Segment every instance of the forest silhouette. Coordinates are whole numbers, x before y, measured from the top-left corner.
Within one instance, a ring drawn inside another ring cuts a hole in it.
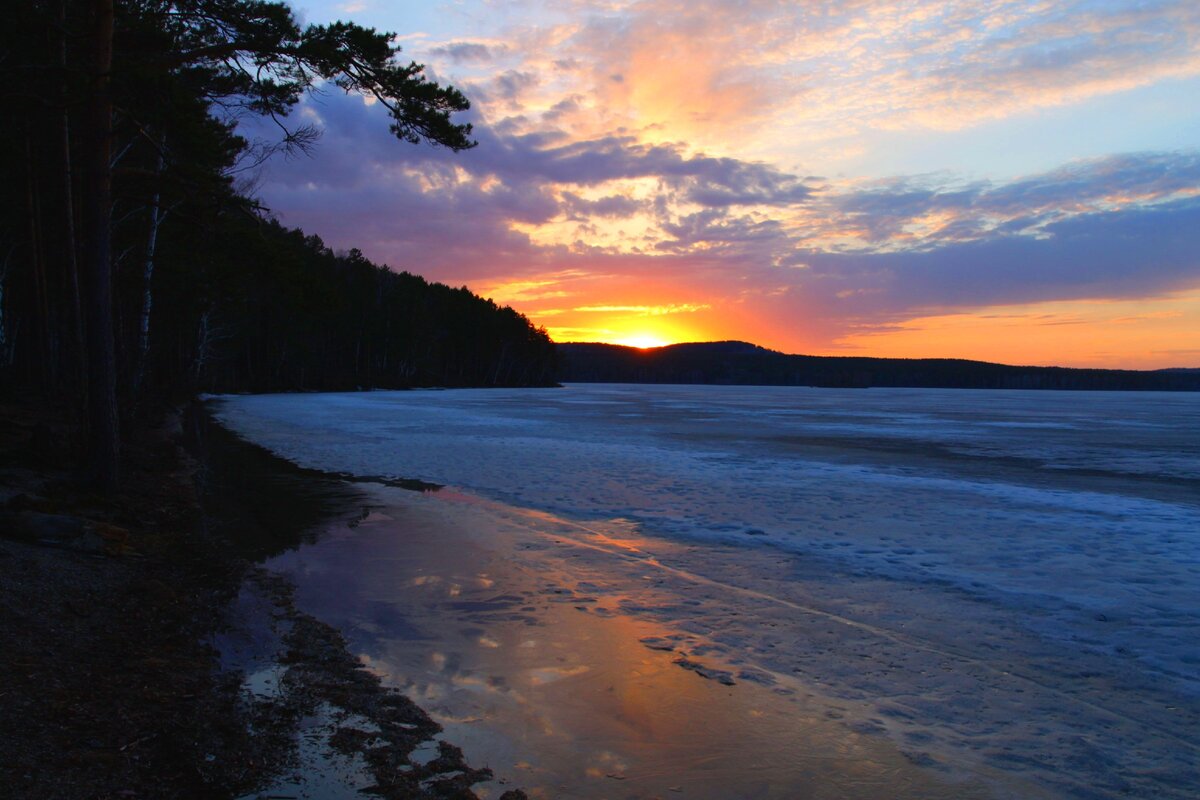
[[[78,409],[90,477],[110,489],[118,478],[119,429],[150,399],[208,391],[263,391],[378,387],[544,385],[554,380],[554,345],[521,315],[472,294],[372,263],[356,250],[336,254],[317,237],[283,227],[243,184],[266,159],[300,154],[318,144],[319,132],[288,117],[307,92],[344,90],[372,97],[388,110],[397,145],[424,143],[456,150],[472,148],[471,126],[451,118],[470,106],[462,93],[424,78],[423,65],[403,62],[392,35],[345,22],[301,27],[286,4],[259,0],[185,0],[181,2],[38,0],[9,8],[0,42],[3,101],[8,122],[0,131],[4,179],[0,186],[0,376],[5,385],[30,387],[47,400]],[[239,135],[238,121],[266,117],[276,138],[252,142]]]

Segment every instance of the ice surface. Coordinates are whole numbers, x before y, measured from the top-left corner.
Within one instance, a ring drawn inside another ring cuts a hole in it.
[[[892,390],[848,391],[752,387],[668,387],[577,385],[560,390],[469,390],[249,396],[225,399],[218,414],[232,429],[304,466],[357,474],[407,477],[457,486],[511,503],[577,517],[632,520],[648,533],[828,554],[873,574],[944,582],[1019,608],[1035,605],[1046,633],[1077,639],[1079,621],[1103,616],[1123,623],[1088,632],[1088,646],[1130,651],[1200,692],[1200,396],[1187,394]]]
[[[836,696],[880,702],[874,724],[966,749],[989,746],[1018,768],[1050,746],[1037,738],[1001,735],[1017,713],[1045,714],[1075,723],[1045,722],[1037,735],[1055,738],[1078,762],[1053,768],[1085,777],[1107,758],[1131,775],[1166,770],[1165,797],[1200,791],[1195,773],[1137,760],[1149,740],[1168,742],[1163,764],[1196,763],[1200,680],[1200,395],[1189,394],[574,385],[558,390],[468,390],[228,397],[217,403],[217,415],[235,431],[304,466],[354,474],[412,478],[445,484],[496,502],[490,513],[519,527],[556,527],[659,569],[654,598],[631,592],[609,612],[659,620],[711,649],[754,681],[802,669]],[[846,649],[890,663],[868,679],[848,666]],[[788,640],[778,629],[809,613],[830,625]],[[1139,795],[1115,777],[1094,796]],[[652,543],[683,545],[669,564]],[[609,547],[627,534],[652,544]],[[1099,727],[1109,732],[1102,742],[1087,738]],[[961,679],[938,683],[939,670]]]

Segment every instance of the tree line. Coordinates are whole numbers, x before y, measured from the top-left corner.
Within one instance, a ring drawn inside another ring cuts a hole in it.
[[[388,110],[396,139],[460,150],[474,146],[470,127],[451,118],[470,106],[459,90],[425,79],[422,65],[403,61],[391,35],[346,22],[301,27],[286,4],[261,0],[17,0],[0,29],[0,94],[6,122],[0,130],[0,378],[6,386],[27,385],[78,410],[90,477],[107,488],[117,481],[120,426],[152,397],[179,392],[466,385],[547,385],[554,377],[554,344],[522,316],[471,294],[373,264],[357,251],[334,253],[317,238],[275,223],[238,183],[267,158],[314,147],[318,133],[287,118],[305,93],[319,86],[372,95]],[[268,117],[280,132],[273,141],[248,141],[238,134],[237,121],[251,115]]]

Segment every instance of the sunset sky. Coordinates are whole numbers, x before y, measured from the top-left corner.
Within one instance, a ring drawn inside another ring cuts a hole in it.
[[[1200,1],[897,2],[849,0],[753,2],[471,0],[467,2],[354,1],[296,3],[301,18],[314,23],[343,18],[399,33],[404,53],[468,94],[478,147],[462,154],[396,143],[380,107],[330,89],[295,112],[325,130],[313,156],[272,161],[258,178],[258,194],[282,221],[319,235],[334,249],[359,248],[371,259],[474,291],[523,312],[559,341],[664,342],[742,339],[790,353],[965,357],[1013,363],[1144,368],[1200,365]]]

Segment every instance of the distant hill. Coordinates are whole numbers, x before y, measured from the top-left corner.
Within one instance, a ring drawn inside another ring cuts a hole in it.
[[[1147,390],[1200,391],[1200,369],[1173,369],[1146,371],[1017,366],[959,359],[914,359],[789,355],[740,341],[675,344],[647,349],[600,343],[558,343],[560,382],[600,382],[741,385],[785,385],[854,388],[887,387],[1096,390]]]

